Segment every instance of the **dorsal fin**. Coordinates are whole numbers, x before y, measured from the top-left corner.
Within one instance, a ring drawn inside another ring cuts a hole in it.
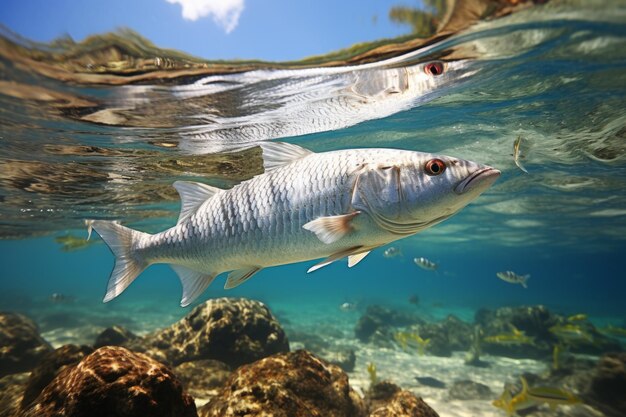
[[[185,181],[176,181],[173,185],[178,192],[181,198],[181,209],[177,223],[180,223],[192,215],[200,205],[220,191],[223,191],[221,189],[200,183]]]
[[[299,146],[282,142],[265,142],[260,145],[262,151],[262,155],[265,172],[268,172],[272,170],[288,164],[299,159],[307,156],[313,154],[313,152]]]

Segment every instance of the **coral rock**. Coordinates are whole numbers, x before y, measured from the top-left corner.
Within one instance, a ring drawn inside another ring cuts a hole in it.
[[[329,364],[306,351],[300,350],[292,353],[278,354],[239,368],[232,374],[217,396],[200,409],[200,415],[206,417],[229,417],[251,415],[262,415],[278,417],[358,417],[366,415],[362,400],[349,386],[348,377],[339,367]]]
[[[584,396],[595,406],[604,412],[607,416],[626,416],[626,353],[612,353],[604,355],[598,363],[596,368],[591,377],[589,392]]]
[[[276,353],[289,351],[288,341],[282,328],[266,306],[258,301],[230,298],[220,298],[208,301],[196,307],[183,319],[167,328],[156,332],[136,343],[129,343],[128,347],[136,351],[142,351],[148,355],[173,365],[204,359],[214,359],[235,367],[252,362]]]
[[[381,381],[373,386],[368,393],[368,401],[370,413],[369,417],[396,417],[400,416],[407,417],[438,417],[438,414],[421,399],[393,384],[386,381]]]
[[[37,325],[30,319],[20,314],[10,313],[0,313],[0,350],[0,377],[10,374],[24,372],[33,368],[46,353],[52,351],[52,348],[39,334]]]
[[[22,402],[22,407],[26,408],[57,375],[64,369],[69,366],[73,366],[79,362],[86,356],[93,352],[93,349],[87,346],[65,345],[45,355],[40,362],[38,366],[34,368],[30,375],[26,388]]]
[[[20,405],[26,385],[29,377],[29,373],[20,373],[18,374],[13,374],[0,378],[0,417],[13,417],[19,415]]]
[[[423,321],[413,315],[388,309],[384,307],[376,305],[372,305],[367,308],[363,316],[361,316],[355,328],[355,334],[358,339],[363,342],[370,342],[375,341],[372,339],[390,341],[391,327],[396,326],[404,326],[423,323]]]
[[[86,357],[76,366],[67,368],[59,373],[55,379],[41,392],[31,407],[24,411],[23,417],[37,417],[56,416],[77,417],[81,416],[100,417],[116,416],[121,417],[149,416],[160,417],[191,417],[198,416],[193,399],[183,392],[182,384],[165,366],[144,355],[131,352],[121,347],[102,347]]]
[[[94,344],[94,347],[97,348],[105,346],[124,346],[130,341],[138,338],[139,337],[124,327],[115,325],[107,328],[101,333],[97,337]]]

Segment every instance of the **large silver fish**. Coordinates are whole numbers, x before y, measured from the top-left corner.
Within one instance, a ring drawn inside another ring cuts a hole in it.
[[[182,206],[177,226],[153,235],[129,229],[116,222],[94,220],[89,222],[117,256],[104,301],[108,301],[121,294],[147,266],[157,263],[170,263],[183,285],[182,307],[188,305],[203,292],[219,273],[230,271],[224,288],[236,287],[266,267],[321,258],[327,258],[311,268],[310,272],[347,256],[349,268],[354,266],[373,249],[391,242],[414,234],[450,217],[487,189],[499,177],[499,170],[472,162],[440,155],[392,149],[356,149],[317,153],[287,143],[263,143],[262,147],[265,172],[228,190],[223,190],[203,184],[177,181],[173,184],[181,196]]]

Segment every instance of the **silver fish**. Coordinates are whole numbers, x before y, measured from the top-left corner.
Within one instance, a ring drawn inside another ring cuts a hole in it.
[[[414,258],[414,263],[421,268],[426,270],[430,270],[432,271],[437,270],[438,266],[437,264],[423,257],[418,257],[420,258]]]
[[[345,311],[352,311],[356,309],[356,305],[353,303],[348,302],[344,302],[339,306],[340,310]]]
[[[393,246],[388,248],[383,252],[383,256],[388,259],[402,256],[402,252],[401,250]]]
[[[526,288],[527,288],[527,281],[530,277],[529,274],[521,276],[517,274],[512,271],[505,271],[496,273],[497,277],[504,281],[514,284],[519,284]]]
[[[218,274],[230,270],[225,289],[236,287],[264,268],[327,257],[307,271],[312,272],[341,258],[348,257],[348,267],[356,265],[373,249],[414,234],[447,219],[484,192],[501,175],[497,169],[464,160],[418,152],[388,149],[355,149],[316,153],[287,143],[262,143],[265,172],[228,190],[223,190],[203,184],[180,181],[173,183],[181,196],[182,206],[178,222],[174,227],[153,235],[133,230],[114,222],[98,220],[87,222],[105,241],[117,258],[104,300],[109,301],[121,294],[147,266],[157,263],[170,263],[184,286],[181,306],[187,306],[205,290]]]

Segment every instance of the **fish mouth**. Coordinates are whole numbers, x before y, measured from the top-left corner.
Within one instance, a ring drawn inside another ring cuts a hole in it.
[[[501,173],[500,171],[491,167],[485,167],[480,169],[479,169],[467,177],[456,186],[454,190],[456,194],[463,194],[473,190],[479,189],[479,193],[485,190],[497,180]]]

